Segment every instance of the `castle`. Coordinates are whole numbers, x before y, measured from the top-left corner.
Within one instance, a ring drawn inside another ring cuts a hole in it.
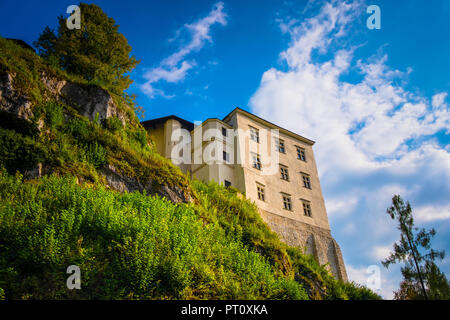
[[[337,243],[332,237],[312,147],[314,142],[239,108],[236,108],[223,119],[211,118],[195,124],[175,116],[170,116],[141,122],[154,142],[159,153],[169,159],[184,172],[189,172],[198,179],[205,181],[213,180],[226,186],[233,186],[245,194],[247,198],[255,202],[264,221],[289,245],[306,248],[307,253],[312,254],[320,264],[328,263],[329,269],[335,277],[347,282],[347,276],[341,251]]]

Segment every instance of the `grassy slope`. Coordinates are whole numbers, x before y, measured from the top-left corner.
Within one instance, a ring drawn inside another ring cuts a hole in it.
[[[16,73],[14,85],[33,102],[35,117],[32,124],[12,118],[6,113],[0,114],[0,166],[4,167],[0,175],[0,298],[63,299],[67,298],[84,299],[100,298],[105,299],[208,299],[365,299],[378,297],[367,289],[337,281],[311,257],[281,242],[261,219],[255,206],[233,189],[226,189],[213,183],[207,185],[198,181],[191,181],[167,160],[156,153],[143,129],[134,121],[123,127],[114,118],[102,124],[91,122],[77,114],[73,108],[55,102],[54,97],[48,96],[38,77],[43,70],[56,76],[87,85],[83,80],[53,69],[33,53],[0,38],[0,70]],[[108,188],[97,169],[108,163],[114,165],[122,172],[143,181],[152,180],[157,184],[177,186],[194,195],[195,203],[176,205],[158,197],[139,193],[121,194]],[[14,172],[34,168],[39,161],[53,168],[54,175],[37,180],[24,181],[22,176]],[[78,265],[82,272],[82,290],[67,290],[65,269],[72,264]],[[45,119],[45,129],[40,132],[35,128],[38,119]]]

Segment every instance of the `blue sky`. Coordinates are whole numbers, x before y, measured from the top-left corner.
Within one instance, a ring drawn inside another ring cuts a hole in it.
[[[115,20],[133,48],[133,53],[141,62],[131,75],[134,82],[128,91],[138,95],[137,101],[145,110],[145,119],[174,114],[191,121],[215,117],[221,118],[238,106],[318,142],[314,148],[333,235],[341,246],[350,279],[365,284],[368,276],[366,269],[371,265],[381,266],[381,293],[389,299],[400,281],[399,268],[385,270],[378,261],[386,257],[398,235],[394,225],[385,212],[393,194],[399,193],[412,203],[418,226],[437,229],[433,247],[450,252],[450,154],[449,140],[450,42],[450,1],[443,0],[373,1],[252,1],[131,1],[85,1],[97,4]],[[0,36],[19,38],[31,44],[46,25],[56,26],[56,16],[65,14],[69,1],[0,1]],[[381,30],[368,30],[366,9],[372,3],[381,8]],[[448,257],[439,265],[446,274],[450,274],[450,261]]]

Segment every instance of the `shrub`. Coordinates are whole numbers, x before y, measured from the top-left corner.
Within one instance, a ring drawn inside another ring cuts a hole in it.
[[[146,129],[137,129],[129,132],[132,140],[136,142],[140,148],[145,148],[147,145],[147,132],[144,130]]]
[[[93,142],[88,144],[86,149],[86,153],[87,161],[92,164],[95,168],[98,168],[106,164],[107,160],[107,154],[105,148],[100,144],[95,141]]]
[[[46,154],[41,144],[34,139],[11,130],[0,128],[0,165],[4,166],[8,171],[8,172],[13,174],[17,171],[23,172],[26,170],[34,169],[38,163],[44,160]]]
[[[79,117],[71,119],[70,119],[67,124],[64,128],[64,132],[68,133],[80,141],[85,142],[89,140],[89,136],[91,135],[91,130],[89,121],[85,118]]]
[[[64,106],[54,101],[50,101],[39,105],[34,108],[33,111],[36,119],[43,117],[44,121],[48,128],[55,129],[64,123]]]
[[[104,124],[105,128],[109,130],[114,133],[117,132],[121,131],[123,129],[123,125],[121,121],[118,117],[110,117],[106,119],[105,118]]]
[[[267,260],[257,253],[247,249],[241,242],[230,239],[218,224],[205,224],[189,205],[177,205],[158,197],[135,193],[120,194],[100,187],[88,188],[76,184],[73,178],[44,177],[35,183],[23,182],[20,176],[13,177],[1,172],[0,180],[0,287],[4,289],[7,299],[29,298],[34,299],[160,299],[165,298],[194,299],[307,299],[306,291],[294,280],[276,275]],[[73,263],[82,269],[81,290],[67,290],[65,269]]]

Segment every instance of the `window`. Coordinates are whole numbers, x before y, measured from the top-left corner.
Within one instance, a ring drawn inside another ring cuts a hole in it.
[[[282,194],[283,204],[284,209],[291,211],[292,211],[292,207],[291,196],[287,194]]]
[[[257,185],[257,195],[259,200],[264,201],[265,201],[265,190],[263,186],[261,185]]]
[[[251,127],[250,128],[250,136],[251,140],[255,141],[255,142],[259,143],[259,130],[255,128]]]
[[[226,128],[222,127],[222,134],[225,138],[227,136],[227,132]]]
[[[224,180],[224,183],[225,187],[230,187],[231,186],[231,182],[226,180]]]
[[[311,206],[309,201],[303,200],[302,199],[303,205],[303,207],[304,215],[310,217],[312,216]]]
[[[303,183],[305,188],[311,189],[311,187],[310,176],[306,174],[302,173]]]
[[[284,153],[286,152],[285,147],[285,145],[284,140],[278,139],[276,137],[275,142],[275,146],[276,150],[280,152],[280,153]]]
[[[306,153],[304,148],[298,147],[297,148],[297,157],[298,159],[306,162]]]
[[[228,153],[225,151],[223,151],[223,159],[225,162],[229,162],[229,153]]]
[[[281,179],[288,181],[289,181],[289,179],[288,168],[284,166],[280,165]]]
[[[258,154],[252,153],[252,167],[257,169],[260,170],[261,170],[261,165],[260,156]]]

